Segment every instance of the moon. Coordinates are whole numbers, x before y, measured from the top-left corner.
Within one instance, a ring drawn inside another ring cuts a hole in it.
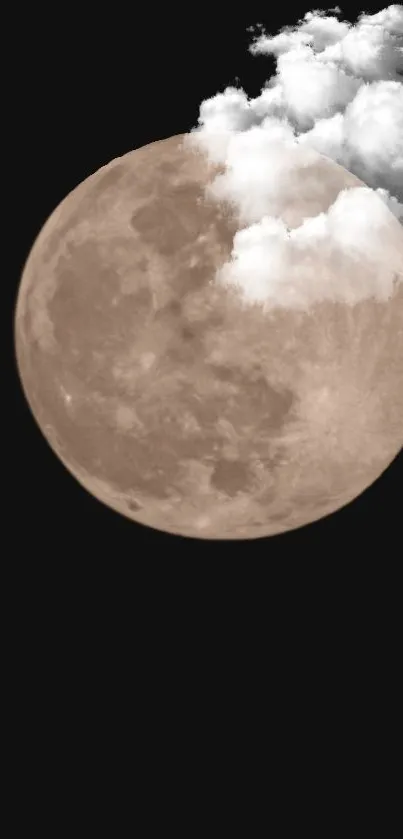
[[[237,221],[230,208],[206,198],[205,189],[213,170],[202,154],[184,145],[181,134],[118,157],[83,182],[62,201],[41,230],[28,257],[19,286],[15,312],[15,345],[19,376],[32,414],[55,454],[83,487],[101,502],[132,520],[162,531],[204,539],[248,539],[278,534],[313,522],[351,502],[378,478],[400,451],[403,435],[403,283],[388,301],[364,300],[353,305],[325,300],[306,311],[280,309],[268,312],[257,306],[247,306],[234,291],[213,281],[217,271],[230,257]],[[283,216],[290,228],[329,208],[341,190],[363,184],[343,168],[318,154],[314,164],[297,166],[292,187],[284,192]],[[400,247],[403,259],[403,231],[391,212],[385,249]],[[315,271],[323,270],[319,251]]]

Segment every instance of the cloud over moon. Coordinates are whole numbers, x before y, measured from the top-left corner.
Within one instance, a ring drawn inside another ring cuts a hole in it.
[[[372,295],[385,300],[392,294],[395,278],[402,279],[401,254],[387,272],[380,267],[383,236],[390,210],[403,223],[403,5],[393,5],[374,15],[362,14],[355,24],[340,20],[337,8],[328,13],[308,12],[303,20],[273,36],[261,31],[250,46],[251,53],[275,56],[277,69],[257,98],[249,98],[243,89],[232,87],[201,103],[198,125],[187,137],[187,142],[199,148],[223,168],[208,187],[209,195],[231,203],[237,211],[241,228],[235,237],[231,261],[224,266],[216,279],[244,289],[245,297],[274,305],[303,307],[318,299],[341,299],[352,302]],[[281,217],[282,199],[291,186],[297,166],[312,164],[318,152],[340,164],[368,185],[342,192],[326,213],[305,220],[302,225],[290,231]],[[340,265],[346,258],[365,262],[367,279],[349,288],[341,277]],[[330,265],[327,276],[308,275],[318,245]]]
[[[266,216],[262,220],[239,231],[235,236],[231,261],[223,266],[217,277],[220,284],[237,286],[246,301],[262,303],[266,307],[276,306],[291,309],[305,309],[319,300],[342,301],[352,305],[370,296],[385,301],[391,297],[399,274],[403,275],[403,251],[389,241],[390,215],[387,206],[371,188],[362,188],[342,190],[328,212],[306,218],[300,226],[289,230],[280,217]],[[388,269],[382,264],[387,238]],[[355,262],[355,270],[351,270],[351,262]]]

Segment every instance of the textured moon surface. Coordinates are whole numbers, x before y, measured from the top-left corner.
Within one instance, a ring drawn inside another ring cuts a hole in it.
[[[246,539],[276,534],[313,522],[349,503],[385,470],[401,448],[403,436],[403,295],[401,283],[389,301],[364,300],[354,305],[325,301],[304,312],[245,305],[235,291],[213,282],[217,270],[229,258],[237,225],[229,209],[204,198],[211,171],[202,154],[183,147],[181,135],[148,145],[112,161],[73,190],[51,215],[33,245],[20,282],[15,315],[15,344],[20,379],[33,416],[55,453],[84,488],[106,505],[133,520],[167,532],[207,539]],[[292,194],[285,197],[283,217],[291,228],[307,217],[327,210],[342,189],[363,185],[352,174],[318,154],[317,163],[295,171]],[[391,213],[390,236],[403,249],[403,231]],[[313,270],[322,271],[320,252]]]

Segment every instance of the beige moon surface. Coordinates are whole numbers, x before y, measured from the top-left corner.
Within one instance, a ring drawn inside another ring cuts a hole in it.
[[[16,358],[24,392],[36,421],[57,456],[84,487],[106,505],[136,521],[166,532],[201,538],[247,539],[277,534],[314,521],[342,507],[368,487],[386,469],[401,448],[403,439],[403,287],[397,284],[394,298],[384,303],[368,299],[353,306],[324,302],[305,312],[246,307],[236,294],[213,282],[216,271],[230,255],[236,224],[228,210],[206,200],[204,190],[212,173],[202,155],[183,148],[181,135],[148,145],[112,161],[73,190],[52,214],[33,245],[20,282],[15,315]],[[328,209],[340,191],[362,183],[339,166],[318,155],[316,164],[296,169],[292,192],[284,194],[283,218],[292,228],[306,217]],[[403,249],[403,230],[391,213],[389,240]]]

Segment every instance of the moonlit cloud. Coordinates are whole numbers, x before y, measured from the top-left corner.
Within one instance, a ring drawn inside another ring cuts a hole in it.
[[[219,284],[235,286],[246,302],[263,304],[266,308],[277,306],[292,309],[306,309],[318,300],[344,301],[352,305],[368,297],[384,301],[391,297],[398,274],[403,272],[403,253],[396,240],[390,233],[390,218],[387,204],[372,188],[360,187],[341,191],[327,212],[305,219],[299,227],[288,229],[281,217],[265,216],[260,221],[237,232],[234,239],[232,259],[222,267],[217,277]],[[388,249],[388,270],[382,260],[386,244]]]
[[[276,57],[276,70],[257,98],[249,98],[243,89],[231,87],[200,104],[199,125],[187,137],[187,141],[203,150],[213,163],[221,164],[222,171],[208,187],[208,192],[218,200],[230,202],[237,211],[242,229],[235,236],[232,260],[220,271],[219,282],[232,283],[243,290],[246,296],[268,301],[275,305],[300,306],[319,298],[343,299],[353,302],[366,296],[388,297],[392,291],[390,273],[387,280],[368,261],[380,258],[375,242],[391,210],[403,223],[403,5],[393,5],[374,15],[362,14],[354,24],[341,20],[338,8],[326,13],[309,11],[301,22],[276,34],[259,33],[250,46],[251,53]],[[339,163],[364,182],[369,189],[353,189],[341,194],[326,214],[306,219],[302,225],[290,231],[281,217],[282,196],[290,187],[295,170],[303,156],[307,165],[318,152]],[[308,274],[318,244],[334,266],[344,259],[358,259],[357,252],[368,263],[367,280],[348,288],[335,269],[319,279]]]
[[[403,84],[397,81],[377,81],[360,87],[355,97],[348,105],[343,113],[339,112],[329,119],[319,119],[312,129],[299,137],[299,142],[311,146],[336,161],[374,188],[379,187],[393,191],[397,200],[403,199]]]
[[[244,132],[235,132],[229,139],[226,146],[225,171],[216,177],[208,188],[208,192],[215,198],[236,204],[241,224],[245,224],[258,221],[267,213],[277,214],[283,198],[292,194],[292,182],[296,170],[303,160],[305,165],[316,162],[318,154],[312,149],[306,149],[303,153],[296,143],[292,128],[286,123],[273,118],[267,118],[261,126],[255,126]]]

